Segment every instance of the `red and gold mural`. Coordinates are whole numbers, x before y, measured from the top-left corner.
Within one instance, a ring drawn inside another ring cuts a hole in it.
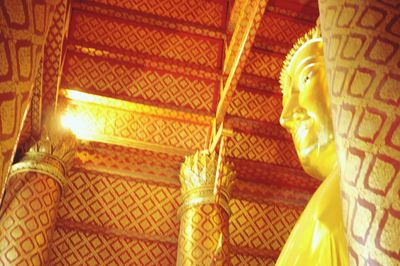
[[[35,1],[5,2],[1,4],[0,57],[9,63],[0,66],[0,82],[2,185],[10,192],[15,185],[5,183],[12,160],[19,161],[14,156],[14,149],[24,147],[31,137],[39,137],[46,116],[56,112],[79,139],[70,172],[66,177],[63,193],[51,193],[50,182],[46,182],[46,193],[35,193],[34,202],[49,202],[48,195],[56,195],[52,209],[52,231],[45,222],[37,229],[51,232],[50,248],[46,253],[48,265],[176,265],[178,260],[201,264],[200,258],[232,265],[273,265],[297,219],[320,182],[311,178],[302,170],[289,135],[279,125],[281,98],[278,79],[285,55],[295,40],[314,25],[319,14],[317,1],[211,0],[191,1],[153,0],[90,0],[86,1],[59,1],[53,4]],[[216,166],[219,170],[225,164],[233,164],[237,176],[224,205],[219,204],[222,186],[211,182],[216,191],[209,189],[209,200],[179,213],[186,200],[179,171],[186,157],[197,152],[215,152]],[[15,216],[18,209],[3,204],[0,224],[11,214]],[[202,251],[188,260],[182,259],[189,242],[192,250]],[[0,232],[0,239],[10,238],[13,231],[8,227]],[[24,260],[25,256],[16,256],[18,262]]]
[[[371,1],[364,3],[360,1],[320,1],[321,26],[331,99],[336,141],[342,178],[341,187],[344,217],[349,245],[349,258],[352,265],[372,264],[377,265],[394,265],[400,262],[400,241],[398,237],[400,221],[399,190],[400,148],[399,142],[400,114],[400,93],[398,86],[400,79],[400,54],[399,45],[400,41],[399,28],[400,13],[398,1],[387,2]]]
[[[1,18],[0,51],[1,58],[0,85],[1,114],[0,135],[1,146],[0,161],[0,172],[2,177],[0,184],[0,197],[2,199],[9,170],[16,149],[17,143],[31,98],[34,80],[41,61],[44,42],[45,42],[48,30],[51,24],[55,6],[60,1],[48,2],[26,1],[24,0],[17,3],[10,1],[3,1],[0,5]]]

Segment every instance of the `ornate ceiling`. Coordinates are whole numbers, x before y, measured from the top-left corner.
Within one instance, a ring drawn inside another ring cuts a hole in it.
[[[33,98],[20,140],[21,145],[30,136],[39,134],[42,117],[56,108],[67,114],[75,121],[73,126],[80,129],[80,143],[67,189],[61,201],[51,253],[51,264],[78,265],[82,260],[91,265],[106,264],[175,265],[179,224],[177,212],[180,202],[179,168],[185,156],[210,146],[221,128],[226,137],[225,154],[235,165],[238,176],[231,201],[230,236],[232,263],[236,265],[273,264],[291,229],[312,193],[319,184],[302,171],[288,133],[280,127],[281,98],[278,79],[284,57],[295,41],[314,25],[318,15],[317,1],[298,0],[280,1],[166,0],[89,0],[74,1],[69,5],[59,5],[47,39],[42,71],[35,84]]]

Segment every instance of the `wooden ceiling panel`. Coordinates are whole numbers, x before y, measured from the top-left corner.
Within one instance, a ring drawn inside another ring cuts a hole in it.
[[[280,124],[276,123],[263,122],[239,117],[228,116],[225,123],[228,128],[232,128],[236,132],[240,132],[252,135],[256,135],[279,139],[291,140],[292,138],[290,134]]]
[[[103,173],[77,169],[72,169],[69,179],[69,188],[65,193],[58,210],[58,220],[72,221],[72,222],[84,224],[88,226],[103,227],[105,230],[118,231],[122,233],[129,232],[138,238],[152,240],[159,240],[171,242],[175,242],[178,236],[179,228],[179,220],[176,213],[180,204],[179,199],[179,188],[168,186],[162,186],[158,184],[145,182],[140,182],[120,176],[103,174]]]
[[[89,47],[93,46],[103,48],[108,47],[133,53],[138,53],[157,58],[163,58],[166,60],[171,60],[204,67],[212,69],[218,69],[221,67],[223,44],[222,40],[164,29],[162,28],[135,23],[121,19],[103,16],[78,10],[74,10],[71,18],[70,35],[70,39],[83,44]]]
[[[253,48],[250,53],[244,71],[247,74],[249,74],[264,78],[276,80],[278,81],[280,73],[285,57],[285,55],[271,52],[259,49]]]
[[[289,52],[294,42],[315,25],[315,23],[310,23],[310,22],[294,18],[289,16],[283,15],[269,11],[267,11],[262,20],[257,34],[254,46],[268,50],[277,52],[285,54]]]
[[[258,76],[250,74],[242,73],[242,74],[239,81],[239,85],[246,87],[255,89],[264,90],[271,93],[281,93],[280,85],[278,80],[271,78],[265,78]]]
[[[227,40],[238,20],[245,29],[250,18],[239,19],[239,7],[227,29],[228,6],[232,7],[232,1],[214,0],[88,0],[72,2],[72,14],[67,43],[59,100],[60,106],[79,114],[79,120],[88,126],[94,137],[81,141],[69,181],[69,187],[62,198],[51,255],[51,264],[78,265],[83,261],[93,264],[175,265],[176,259],[179,222],[177,211],[180,204],[179,173],[184,156],[206,147],[222,84],[222,63],[228,50]],[[319,182],[308,177],[301,168],[290,136],[279,124],[281,105],[281,94],[278,80],[285,54],[295,40],[311,27],[316,18],[316,1],[298,0],[283,1],[269,0],[265,14],[258,9],[256,21],[261,21],[253,46],[247,44],[248,57],[231,57],[241,61],[243,69],[235,92],[223,125],[235,132],[226,142],[226,159],[235,163],[238,179],[232,191],[230,233],[232,264],[274,263],[291,229]],[[69,90],[77,90],[84,93],[82,100],[68,96]]]
[[[199,116],[187,113],[149,107],[122,101],[117,101],[118,105],[112,106],[103,105],[96,102],[91,102],[75,101],[62,98],[61,102],[68,105],[67,112],[78,118],[82,126],[79,130],[82,138],[89,140],[121,145],[129,147],[134,147],[162,151],[179,154],[188,154],[197,149],[203,149],[206,138],[210,129],[210,121],[207,117]],[[113,102],[116,100],[107,98],[105,100]]]
[[[168,243],[163,243],[151,241],[144,241],[129,237],[110,234],[103,232],[94,232],[69,226],[59,224],[53,234],[53,244],[50,253],[49,265],[82,265],[83,261],[87,265],[148,265],[152,263],[156,265],[174,265],[176,260],[177,245]]]
[[[120,62],[124,62],[130,65],[142,66],[143,68],[147,68],[174,73],[183,74],[191,77],[215,81],[219,81],[221,77],[221,74],[212,70],[200,67],[169,60],[164,60],[161,58],[153,58],[143,54],[131,53],[128,51],[117,50],[109,47],[103,48],[88,47],[77,42],[70,40],[67,45],[67,49],[72,52],[85,54],[96,57],[100,57],[109,60],[112,62],[116,60]]]
[[[265,185],[261,183],[257,182],[244,181],[239,179],[235,183],[232,194],[232,198],[245,200],[253,202],[271,204],[282,204],[291,206],[304,207],[306,203],[307,203],[311,196],[310,192],[296,188],[282,187],[269,184],[270,185]]]
[[[103,4],[111,7],[148,14],[149,15],[158,16],[171,19],[183,21],[187,23],[198,24],[204,26],[217,28],[221,29],[225,27],[227,5],[227,1],[219,0],[188,0],[184,1],[164,0],[148,0],[144,1],[136,0],[90,0],[88,4]]]
[[[169,19],[164,17],[157,16],[153,16],[146,13],[131,11],[127,12],[127,10],[114,7],[108,5],[100,4],[95,4],[94,2],[84,1],[74,2],[72,4],[72,8],[79,10],[83,10],[98,14],[105,15],[105,16],[114,17],[141,24],[149,25],[177,31],[199,35],[214,38],[223,39],[225,35],[224,31],[220,29],[216,28],[205,27],[201,25],[196,24],[192,24],[185,21]]]
[[[301,166],[299,162],[291,140],[279,139],[272,138],[259,135],[248,134],[243,132],[234,132],[233,137],[229,138],[227,142],[227,150],[226,152],[227,156],[236,158],[256,161],[283,166],[292,167],[301,169]]]
[[[291,230],[301,213],[303,209],[302,207],[291,207],[283,205],[273,204],[258,204],[244,200],[233,199],[229,202],[232,213],[230,220],[230,243],[237,254],[243,253],[247,255],[251,255],[261,257],[271,257],[276,259],[288,236]]]
[[[279,121],[280,114],[282,110],[281,99],[282,98],[280,94],[275,94],[269,93],[261,90],[247,89],[239,86],[235,92],[233,99],[230,105],[228,110],[228,114],[258,121],[276,123],[276,121]]]
[[[81,142],[78,149],[74,163],[75,167],[92,171],[101,171],[102,173],[109,174],[123,175],[127,177],[151,182],[155,182],[159,184],[166,184],[179,187],[179,175],[181,163],[184,161],[184,156],[182,156],[140,149],[130,148],[122,146],[112,145],[101,143],[92,142],[88,144]]]
[[[238,177],[241,180],[264,184],[268,186],[270,185],[272,186],[288,188],[299,190],[308,191],[309,193],[313,193],[321,183],[320,181],[310,177],[300,169],[267,164],[248,160],[229,158],[235,164]]]
[[[311,23],[315,23],[319,15],[318,5],[318,1],[312,0],[284,0],[286,1],[278,0],[269,0],[268,10],[298,19],[302,19]]]
[[[70,51],[65,62],[61,86],[64,88],[71,88],[90,93],[120,99],[152,105],[195,110],[211,114],[213,108],[214,96],[218,91],[219,87],[218,81],[202,79],[182,74],[165,71],[139,65],[135,65],[102,57],[87,55]]]
[[[243,253],[244,252],[240,253],[236,252],[233,249],[233,254],[231,254],[231,261],[232,265],[275,265],[276,259],[272,256],[263,256],[251,255]]]

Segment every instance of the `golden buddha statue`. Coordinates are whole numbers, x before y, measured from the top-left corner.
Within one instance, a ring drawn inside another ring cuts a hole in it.
[[[322,39],[319,29],[315,28],[309,32],[297,42],[287,56],[281,74],[280,81],[283,94],[283,109],[280,120],[281,125],[291,133],[298,156],[305,171],[313,177],[324,180],[309,202],[292,231],[275,265],[348,265],[347,245],[343,223],[340,193],[339,176],[327,83],[325,70]]]

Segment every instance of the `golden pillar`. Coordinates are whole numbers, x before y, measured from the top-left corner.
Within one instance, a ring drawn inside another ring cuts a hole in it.
[[[3,199],[5,185],[18,141],[19,136],[27,111],[32,95],[33,84],[40,65],[44,43],[52,21],[55,7],[59,1],[0,1],[0,102],[0,201]]]
[[[179,210],[180,220],[180,227],[178,247],[177,265],[230,265],[229,242],[229,218],[230,214],[229,201],[233,183],[236,175],[231,164],[225,164],[221,169],[217,169],[217,162],[215,153],[209,154],[197,152],[192,156],[188,156],[183,164],[181,168],[180,178],[182,199],[182,204]],[[217,174],[219,174],[220,182],[219,196],[217,200],[214,191]]]
[[[61,196],[62,190],[66,183],[66,175],[68,166],[74,155],[75,139],[71,134],[60,135],[55,132],[44,132],[42,138],[31,147],[24,155],[20,161],[12,166],[0,215],[0,265],[45,265],[55,224],[58,204]]]
[[[399,86],[400,82],[400,16],[399,1],[319,0],[320,16],[328,83],[331,99],[331,106],[339,164],[341,169],[341,190],[344,220],[349,247],[349,261],[351,265],[400,265],[400,92]]]

